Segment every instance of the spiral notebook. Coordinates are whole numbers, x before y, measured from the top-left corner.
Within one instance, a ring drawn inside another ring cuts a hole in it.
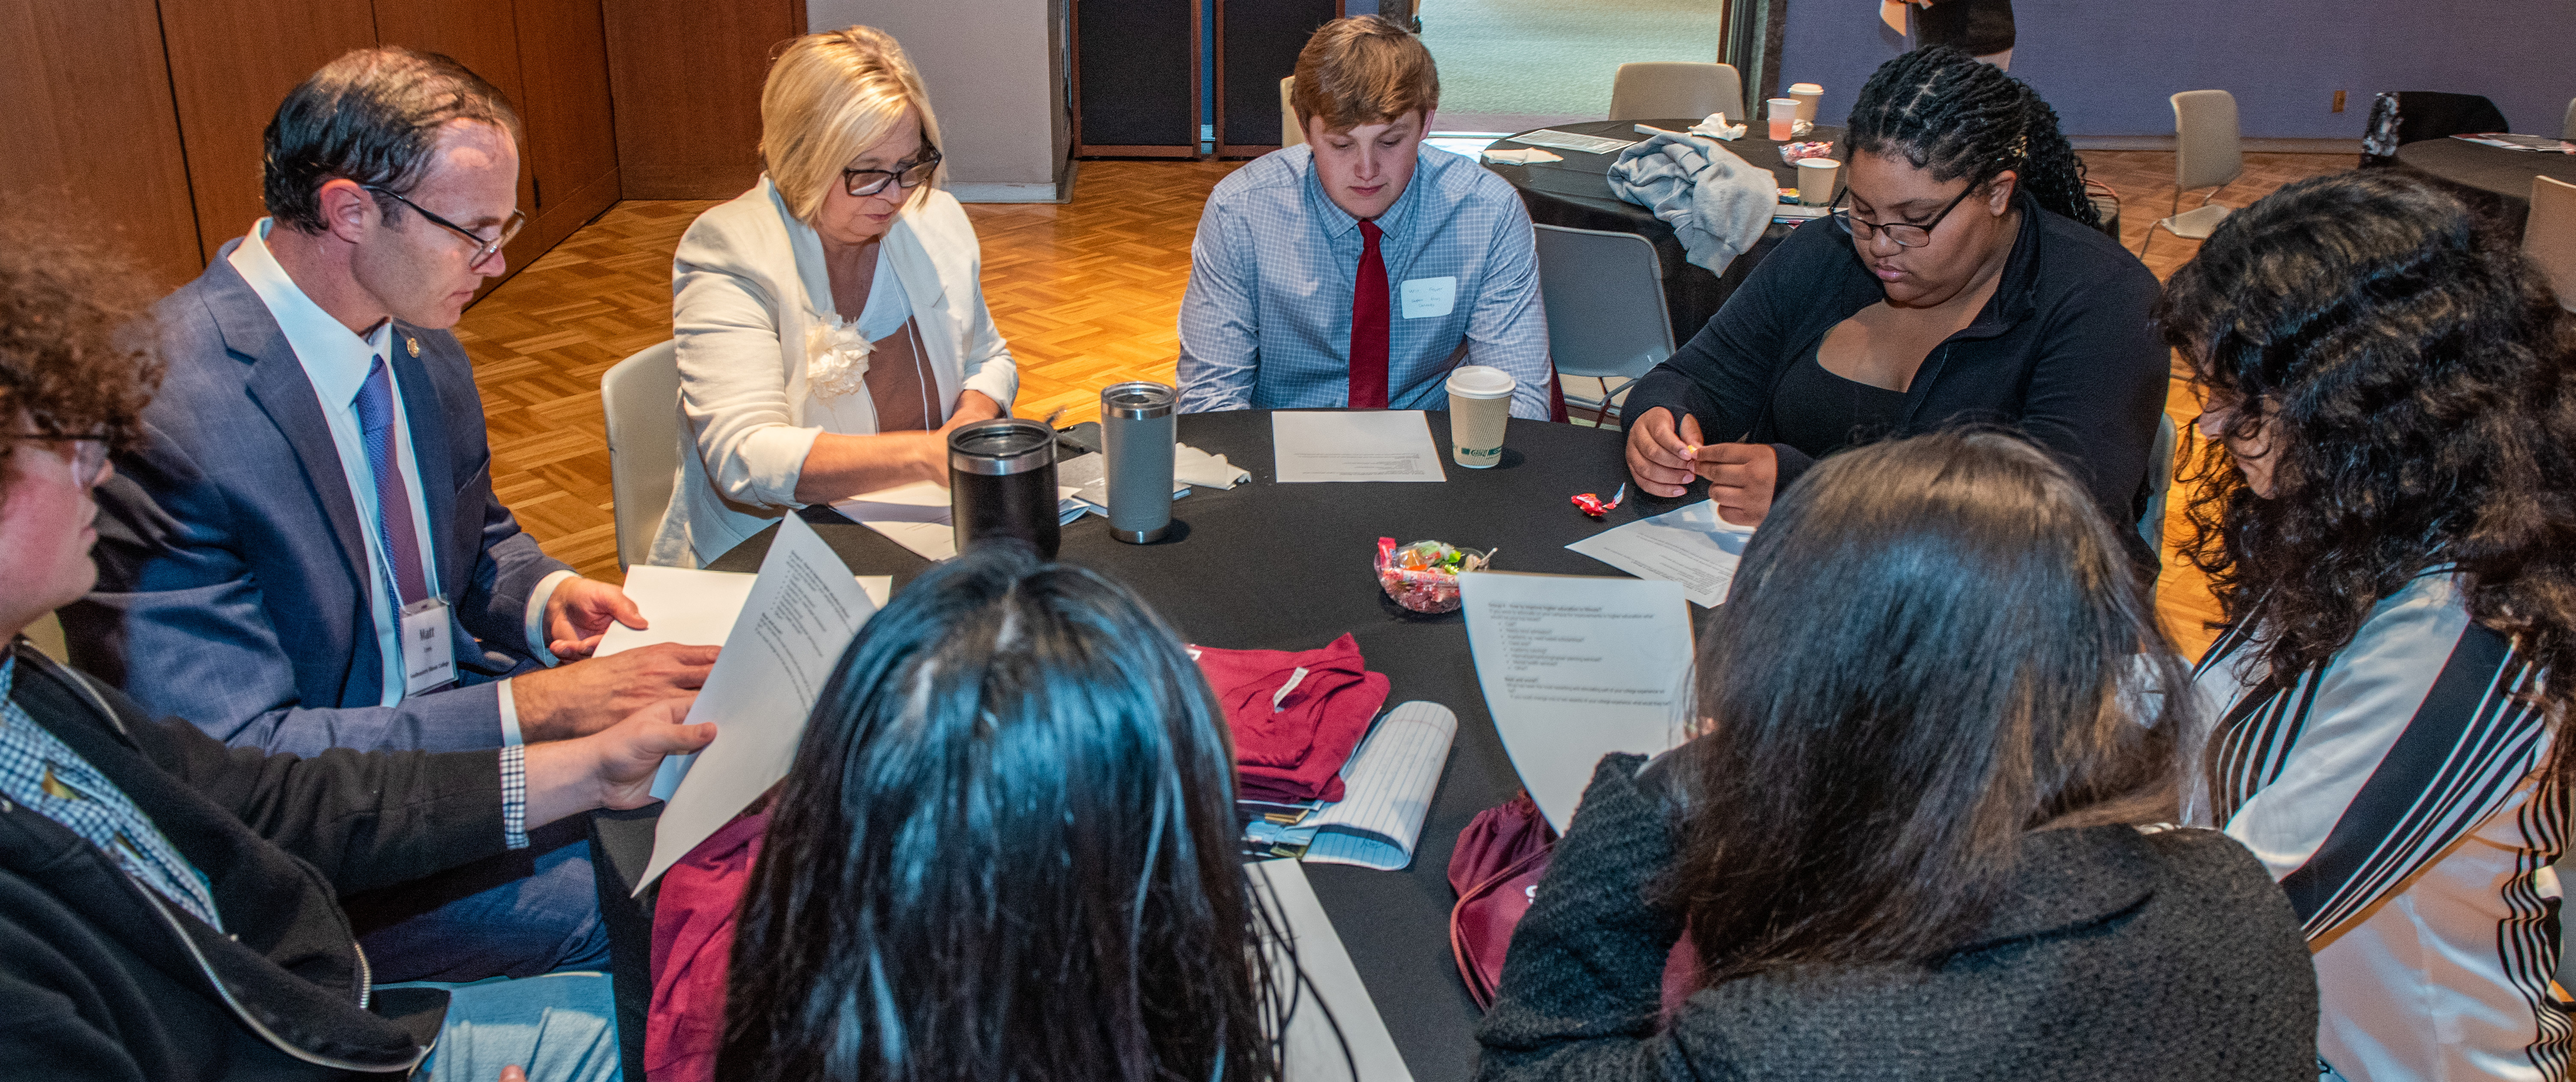
[[[1437,703],[1410,700],[1380,717],[1342,771],[1346,799],[1321,806],[1290,824],[1255,819],[1249,838],[1279,850],[1302,850],[1302,861],[1342,864],[1396,871],[1409,866],[1431,801],[1436,792],[1456,730],[1455,713]]]

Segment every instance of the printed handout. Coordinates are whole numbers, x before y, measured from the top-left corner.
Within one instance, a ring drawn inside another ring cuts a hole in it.
[[[1692,620],[1680,585],[1666,581],[1600,577],[1474,573],[1459,576],[1471,653],[1491,717],[1521,780],[1551,825],[1563,832],[1600,758],[1614,751],[1654,755],[1678,745],[1686,735],[1692,650]]]

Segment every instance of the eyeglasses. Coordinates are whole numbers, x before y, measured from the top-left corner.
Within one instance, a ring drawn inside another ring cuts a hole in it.
[[[508,242],[520,232],[526,221],[525,213],[514,209],[509,219],[502,225],[498,236],[488,239],[428,211],[401,194],[373,185],[363,185],[367,190],[391,197],[409,207],[426,220],[472,242],[477,246],[467,263],[468,270],[477,268],[493,259]]]
[[[899,162],[893,170],[843,169],[842,177],[847,193],[854,197],[874,195],[884,190],[889,183],[898,184],[900,189],[911,189],[927,182],[943,159],[943,155],[934,147],[925,147],[925,156],[909,162]]]
[[[38,443],[70,443],[74,445],[72,457],[73,476],[78,488],[87,489],[94,486],[103,472],[110,448],[110,437],[104,433],[88,435],[41,433],[30,433],[13,435],[15,441]]]
[[[1856,218],[1843,204],[1851,192],[1847,187],[1836,196],[1828,211],[1828,216],[1845,232],[1867,241],[1873,233],[1883,233],[1900,248],[1920,248],[1929,244],[1932,230],[1957,206],[1982,186],[1983,179],[1973,182],[1929,221],[1919,225],[1905,222],[1875,223]]]

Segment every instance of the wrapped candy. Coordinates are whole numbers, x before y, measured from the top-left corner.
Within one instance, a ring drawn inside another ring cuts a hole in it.
[[[1778,150],[1785,164],[1794,164],[1802,159],[1831,157],[1834,145],[1831,141],[1807,141],[1782,144]]]
[[[1493,552],[1462,548],[1436,541],[1418,541],[1400,546],[1390,537],[1381,537],[1374,567],[1383,590],[1398,604],[1411,611],[1432,614],[1456,611],[1462,604],[1456,580],[1461,573],[1485,569]]]
[[[1598,519],[1617,507],[1624,497],[1625,484],[1623,483],[1611,499],[1605,502],[1594,493],[1583,493],[1571,497],[1572,503],[1585,514]]]

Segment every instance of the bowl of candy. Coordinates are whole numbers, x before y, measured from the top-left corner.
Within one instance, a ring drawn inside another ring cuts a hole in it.
[[[1457,580],[1460,573],[1485,570],[1493,552],[1464,548],[1437,541],[1419,541],[1399,546],[1392,538],[1380,538],[1374,567],[1382,588],[1389,598],[1408,611],[1429,614],[1453,613],[1462,606]]]

